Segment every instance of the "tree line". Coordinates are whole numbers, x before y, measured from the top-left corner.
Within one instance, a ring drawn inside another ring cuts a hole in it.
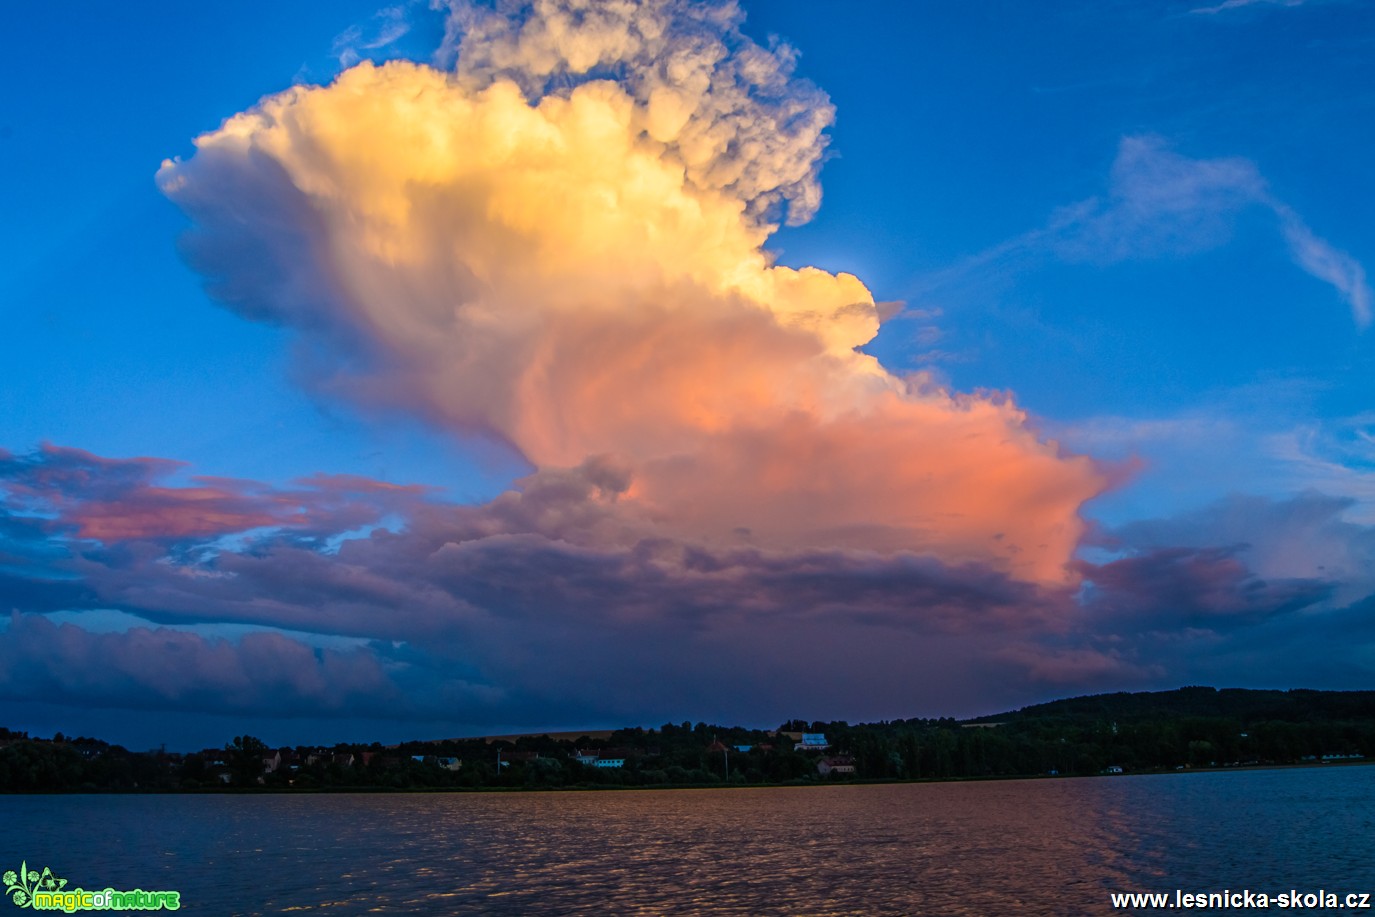
[[[532,735],[507,742],[470,739],[408,742],[386,747],[379,743],[271,748],[253,736],[238,736],[221,748],[191,753],[135,752],[88,737],[39,739],[0,728],[0,792],[507,789],[799,784],[845,780],[928,780],[1098,774],[1120,767],[1125,773],[1203,768],[1349,761],[1375,754],[1375,692],[1255,691],[1186,688],[1167,692],[1101,695],[1063,700],[970,721],[916,718],[866,723],[792,720],[769,730],[685,722],[652,728],[626,728],[603,737],[568,740]],[[794,749],[799,733],[824,734],[830,747],[822,752]],[[820,758],[844,755],[854,772],[821,776]]]

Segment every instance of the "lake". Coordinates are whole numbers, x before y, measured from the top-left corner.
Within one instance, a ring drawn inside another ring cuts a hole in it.
[[[0,870],[49,867],[73,887],[179,891],[185,913],[222,915],[294,913],[551,914],[1034,914],[1108,914],[1110,892],[1241,890],[1375,892],[1375,767],[1337,767],[963,783],[659,791],[361,795],[73,795],[0,797]]]

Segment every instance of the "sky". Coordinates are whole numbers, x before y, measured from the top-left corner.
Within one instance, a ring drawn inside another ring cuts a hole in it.
[[[0,724],[38,734],[88,734],[136,746],[213,747],[247,731],[271,743],[377,741],[703,720],[772,727],[789,718],[865,720],[992,713],[1062,696],[1189,685],[1369,689],[1375,679],[1375,410],[1371,398],[1375,172],[1375,8],[1354,0],[1014,4],[530,0],[379,5],[374,2],[25,8],[3,74],[0,295],[6,354],[0,413]]]

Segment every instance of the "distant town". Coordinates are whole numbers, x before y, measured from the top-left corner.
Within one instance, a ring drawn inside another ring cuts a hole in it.
[[[233,737],[222,747],[187,753],[130,750],[91,737],[39,737],[0,728],[0,792],[129,792],[474,790],[811,784],[835,782],[1086,776],[1223,768],[1360,762],[1375,754],[1375,691],[1269,691],[1191,687],[1170,691],[1097,695],[1063,700],[970,720],[916,718],[859,724],[793,720],[771,730],[685,722],[646,728],[414,741],[393,745],[345,743],[333,746],[270,747],[250,734]]]

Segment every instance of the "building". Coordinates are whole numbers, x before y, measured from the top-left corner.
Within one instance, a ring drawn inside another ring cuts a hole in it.
[[[540,757],[539,753],[534,751],[520,751],[514,750],[510,751],[500,750],[497,755],[498,768],[509,766],[512,762],[527,763],[536,760]]]
[[[833,774],[854,774],[856,770],[853,757],[844,755],[822,757],[817,764],[818,773],[822,776],[829,776]]]
[[[800,740],[795,743],[794,748],[795,751],[822,751],[830,747],[824,734],[814,733],[803,733]]]
[[[624,767],[627,760],[644,756],[656,756],[660,753],[657,747],[644,750],[626,747],[615,747],[606,749],[590,750],[578,750],[574,752],[573,759],[585,766],[603,768],[619,768]]]

